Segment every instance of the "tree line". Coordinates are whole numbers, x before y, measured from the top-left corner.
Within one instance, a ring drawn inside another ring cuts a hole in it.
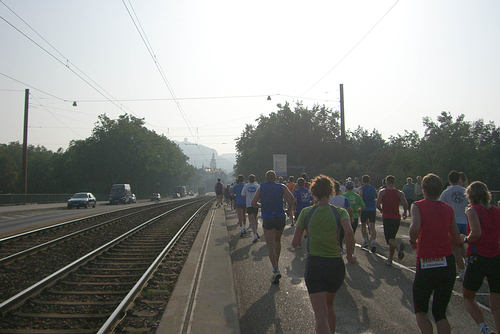
[[[175,185],[184,185],[195,172],[195,168],[187,163],[188,159],[173,141],[146,128],[144,120],[124,113],[117,119],[111,119],[105,115],[100,115],[90,137],[83,140],[72,140],[66,150],[51,151],[42,146],[28,146],[28,193],[73,193],[79,191],[87,191],[107,195],[112,184],[117,183],[129,183],[137,196],[148,196],[154,192],[170,193]],[[6,144],[0,144],[0,193],[22,193],[22,145],[17,142]]]
[[[436,173],[446,182],[448,172],[453,169],[465,172],[470,180],[480,180],[488,184],[490,189],[500,189],[500,128],[493,123],[479,120],[473,122],[465,121],[464,115],[460,115],[455,118],[448,112],[443,111],[435,120],[428,117],[423,118],[424,135],[420,136],[416,131],[405,131],[386,140],[381,135],[376,129],[369,131],[361,127],[346,131],[345,139],[341,138],[340,119],[339,112],[317,104],[309,109],[299,102],[292,108],[289,103],[277,104],[277,111],[266,116],[262,114],[256,121],[257,125],[247,124],[236,144],[237,151],[236,174],[245,174],[254,173],[262,180],[266,170],[271,169],[273,164],[272,154],[287,154],[288,174],[296,176],[305,171],[310,177],[322,173],[342,180],[349,176],[354,177],[369,173],[375,186],[380,185],[382,178],[389,174],[395,175],[399,187],[405,183],[406,177],[422,176],[430,172]]]

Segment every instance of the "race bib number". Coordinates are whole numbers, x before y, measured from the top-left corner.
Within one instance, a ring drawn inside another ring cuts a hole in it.
[[[422,258],[420,259],[421,269],[428,269],[442,267],[446,267],[447,265],[446,257],[440,257],[438,258]]]

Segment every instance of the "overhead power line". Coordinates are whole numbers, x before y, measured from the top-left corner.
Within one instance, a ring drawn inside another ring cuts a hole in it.
[[[392,10],[398,3],[400,0],[396,0],[393,4],[381,17],[353,46],[337,61],[338,62],[332,67],[314,83],[300,95],[305,95],[318,84],[323,80],[333,71],[352,53],[378,25]]]
[[[286,97],[296,99],[310,100],[330,102],[339,102],[338,100],[326,99],[312,97],[298,96],[289,95],[283,94],[264,94],[262,95],[240,95],[218,96],[203,96],[187,97],[165,98],[128,98],[116,99],[113,101],[120,102],[153,102],[157,101],[192,100],[206,100],[229,99],[237,99],[256,98],[279,97]],[[107,102],[107,100],[97,99],[88,99],[74,98],[75,101],[87,103]]]
[[[64,62],[51,52],[45,48],[25,33],[17,27],[2,16],[0,18],[34,44],[50,56],[59,63],[65,67],[73,73],[102,96],[110,102],[112,103],[120,109],[122,109],[122,107],[116,103],[107,96],[99,89],[85,78],[70,67],[69,64]]]
[[[70,101],[47,92],[32,85],[26,83],[13,77],[1,72],[0,71],[0,75],[1,75],[11,80],[19,83],[25,86],[40,92],[46,95],[50,96],[54,98],[65,102],[69,102]]]
[[[124,0],[122,2],[128,13],[148,52],[156,67],[164,83],[171,95],[174,102],[175,102],[176,106],[188,128],[191,134],[194,136],[192,126],[176,96],[172,86],[171,86],[161,65],[158,60],[153,48],[148,38],[146,33],[142,27],[140,20],[136,13],[134,8],[130,0],[128,0],[129,8]]]
[[[51,114],[53,117],[55,119],[60,123],[62,124],[64,128],[69,129],[74,134],[78,137],[82,136],[76,132],[73,128],[69,126],[63,121],[58,117],[55,114],[55,113],[48,108],[44,106],[40,106],[32,105],[35,109],[37,108],[45,111]]]
[[[57,56],[25,33],[19,28],[2,16],[0,18],[34,44],[58,62],[69,70],[89,86],[120,110],[122,111],[125,109],[132,114],[140,118],[138,115],[128,108],[115,102],[117,100],[107,90],[91,77],[76,65],[43,36],[33,27],[2,0],[0,1],[7,9],[27,26],[41,39],[51,47],[59,56]],[[56,97],[61,100],[67,101],[67,100]],[[55,97],[54,95],[48,94],[47,95]]]

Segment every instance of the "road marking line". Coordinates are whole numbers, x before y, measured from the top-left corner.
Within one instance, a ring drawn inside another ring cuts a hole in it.
[[[410,268],[395,261],[393,261],[393,265],[394,265],[402,269],[404,269],[413,273],[416,273],[416,270]],[[389,259],[388,258],[378,253],[371,253],[368,249],[361,247],[361,245],[357,243],[355,243],[356,247],[357,247],[365,251],[375,255],[385,260]],[[480,307],[487,311],[491,313],[491,312],[490,308],[476,301],[479,306]],[[463,298],[462,294],[454,290],[452,290],[453,295],[458,296]],[[480,293],[476,293],[476,295],[480,295]]]

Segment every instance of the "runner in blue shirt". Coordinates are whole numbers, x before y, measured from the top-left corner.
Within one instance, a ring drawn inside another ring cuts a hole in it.
[[[292,226],[293,226],[303,208],[310,206],[312,201],[312,197],[309,189],[305,188],[305,182],[304,178],[301,177],[297,179],[297,184],[294,190],[293,195],[295,199],[296,208],[295,213],[295,217],[293,221],[292,222]]]
[[[294,204],[294,197],[285,185],[277,182],[276,173],[272,170],[266,171],[266,182],[261,184],[252,202],[252,206],[256,207],[258,201],[260,201],[264,233],[270,261],[273,268],[273,275],[271,281],[274,284],[278,284],[281,277],[281,274],[278,266],[281,249],[281,238],[285,223],[286,217],[283,205],[283,200],[286,200],[288,204],[288,209],[292,212]]]
[[[375,227],[376,211],[376,203],[377,193],[375,188],[370,185],[370,175],[362,175],[362,185],[359,190],[359,194],[362,198],[365,204],[365,207],[361,213],[361,226],[362,234],[364,239],[362,247],[366,247],[370,246],[372,252],[376,252],[376,231]],[[368,224],[369,237],[367,231],[367,226]]]

